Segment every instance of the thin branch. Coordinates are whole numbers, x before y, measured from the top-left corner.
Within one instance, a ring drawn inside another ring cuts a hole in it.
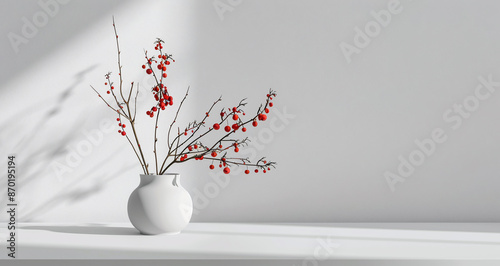
[[[94,90],[99,97],[109,108],[118,113],[118,114],[123,116],[127,118],[127,115],[125,113],[121,113],[120,110],[115,109],[100,95],[95,88],[91,85],[90,87]]]
[[[172,152],[172,146],[175,141],[175,138],[174,140],[172,144],[171,144],[169,140],[171,132],[171,130],[173,126],[176,122],[177,118],[182,106],[188,95],[189,93],[190,87],[189,85],[184,96],[176,112],[176,114],[174,118],[169,127],[169,129],[167,135],[167,144],[169,149],[167,155],[162,163],[161,167],[160,168],[160,174],[161,174],[167,169],[163,170],[163,168],[168,158],[171,156]],[[180,134],[179,131],[178,134]]]
[[[120,58],[121,57],[120,55],[121,53],[119,45],[118,36],[115,24],[114,17],[114,16],[112,17],[113,21],[113,26],[115,35],[116,43],[118,58],[119,80],[120,79],[119,89],[122,100],[125,101],[125,97],[123,96],[122,87],[123,80],[122,79],[122,68]]]
[[[171,130],[173,126],[176,122],[177,118],[183,104],[189,93],[190,87],[189,85],[188,88],[178,108],[176,112],[176,114],[171,124],[170,124],[167,136],[167,143],[169,147],[169,155],[171,151],[171,147],[172,145],[170,143],[169,138],[171,131]],[[174,141],[175,143],[175,140]]]
[[[161,108],[159,108],[157,113],[156,118],[154,134],[154,150],[155,162],[155,166],[156,174],[158,174],[158,167],[157,150],[157,135],[158,123],[159,117],[161,110]]]
[[[141,160],[138,153],[137,153],[136,149],[130,139],[127,135],[125,135],[128,141],[132,147],[139,161],[140,161],[141,167],[143,170],[144,174],[148,174],[147,173],[145,166]]]
[[[136,93],[134,103],[135,107],[134,105],[134,112],[133,119],[131,120],[135,121],[137,110],[137,99],[139,92],[139,88],[140,90],[139,82],[137,86]]]

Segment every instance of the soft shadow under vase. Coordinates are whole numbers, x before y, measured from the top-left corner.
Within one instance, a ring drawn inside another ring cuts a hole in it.
[[[131,193],[128,203],[128,215],[133,226],[143,234],[151,235],[162,234],[177,234],[186,227],[191,218],[193,210],[193,204],[191,196],[180,184],[180,174],[174,173],[162,175],[140,175],[140,185]]]

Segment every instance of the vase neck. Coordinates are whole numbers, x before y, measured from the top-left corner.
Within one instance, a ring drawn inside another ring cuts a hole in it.
[[[168,185],[169,184],[177,187],[181,186],[180,181],[180,174],[176,173],[174,174],[154,175],[140,175],[140,186],[144,186],[153,183],[164,183]]]

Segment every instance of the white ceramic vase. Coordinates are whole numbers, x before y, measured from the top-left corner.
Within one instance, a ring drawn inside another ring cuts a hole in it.
[[[180,174],[176,173],[168,173],[163,175],[140,175],[140,185],[131,193],[128,203],[128,215],[130,220],[134,227],[140,231],[140,233],[149,235],[164,234],[177,234],[186,227],[191,218],[193,210],[193,204],[191,196],[180,184]]]

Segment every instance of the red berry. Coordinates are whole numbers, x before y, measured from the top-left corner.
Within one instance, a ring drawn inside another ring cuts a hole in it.
[[[243,132],[246,132],[247,130],[244,126],[242,129]]]
[[[120,118],[115,119],[118,121],[120,121]]]
[[[226,161],[226,158],[224,158],[220,159],[224,162]]]
[[[229,174],[230,173],[230,169],[227,167],[225,167],[223,171],[225,174]]]
[[[193,149],[192,146],[189,146],[188,149],[190,151],[194,150]]]
[[[253,121],[252,124],[254,127],[257,127],[258,123],[257,121]]]
[[[120,133],[124,136],[127,134],[125,133],[127,132],[123,131]]]
[[[222,149],[224,147],[222,145],[218,145],[220,146],[218,147]]]
[[[209,168],[213,170],[215,168],[214,165],[210,165]]]
[[[255,169],[255,173],[258,173],[259,172],[258,169]]]
[[[236,112],[237,110],[236,106],[235,108],[234,106],[232,109],[233,112]]]
[[[269,109],[267,108],[265,108],[265,113],[269,113]]]
[[[219,168],[222,168],[222,164],[221,165],[220,163]]]
[[[147,67],[144,65],[142,65],[142,68],[145,69]]]
[[[249,169],[245,170],[245,174],[249,174],[251,172],[248,170]]]
[[[166,65],[170,65],[170,61],[166,61]]]
[[[127,126],[124,124],[122,124],[122,128],[125,128]]]
[[[266,173],[266,170],[263,170],[263,173]]]
[[[110,91],[107,91],[107,94],[110,94]]]
[[[232,125],[232,129],[236,131],[239,129],[239,125],[235,123],[235,124]]]
[[[167,73],[163,73],[162,77],[163,75],[163,78],[165,78],[167,77]]]
[[[217,123],[216,122],[213,126],[213,127],[215,130],[219,130],[220,129],[220,125]]]
[[[211,154],[212,157],[216,157],[217,155],[217,154],[214,150]]]
[[[273,103],[271,101],[269,104],[270,107],[273,107]]]
[[[147,69],[146,72],[148,74],[152,74],[153,71],[151,69]]]
[[[234,114],[232,118],[234,119],[232,120],[238,120],[238,118],[239,118],[237,114]]]
[[[162,70],[162,68],[163,68],[161,64],[160,64],[156,67],[160,70]]]
[[[166,71],[167,67],[166,69],[166,66],[163,66],[162,70],[165,71]]]
[[[152,113],[149,111],[147,111],[146,114],[149,115]]]
[[[107,85],[109,83],[105,82],[104,85]]]
[[[187,131],[183,134],[186,135],[187,135]]]
[[[123,131],[119,130],[118,129],[118,133],[121,133]]]
[[[153,107],[152,110],[154,112],[156,112],[158,110],[157,107]]]
[[[194,149],[198,149],[198,145],[194,144]]]
[[[112,91],[114,88],[114,86],[111,86]]]
[[[237,146],[234,150],[235,152],[239,152],[239,148]]]
[[[231,127],[229,126],[225,126],[225,130],[226,132],[230,132],[231,131]]]

